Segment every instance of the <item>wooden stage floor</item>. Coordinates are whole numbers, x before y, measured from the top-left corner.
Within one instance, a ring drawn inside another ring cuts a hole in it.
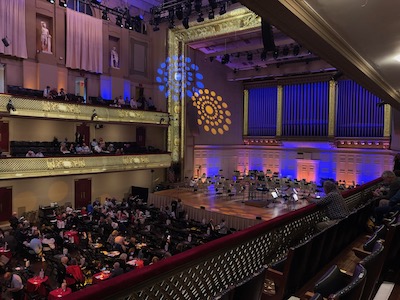
[[[160,195],[177,198],[181,199],[183,204],[196,208],[204,207],[208,211],[218,212],[227,215],[232,215],[248,219],[254,219],[260,216],[262,220],[266,221],[287,213],[291,211],[308,205],[307,200],[300,200],[295,203],[288,206],[283,199],[278,198],[279,203],[272,203],[272,199],[267,199],[267,195],[260,192],[255,193],[255,197],[250,201],[247,193],[242,193],[232,196],[222,195],[218,195],[212,190],[198,191],[194,192],[193,188],[178,188],[174,189],[164,190],[155,193],[156,195]]]

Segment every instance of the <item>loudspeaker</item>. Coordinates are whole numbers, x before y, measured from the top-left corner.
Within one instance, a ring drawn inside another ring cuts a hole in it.
[[[267,51],[274,51],[276,47],[275,45],[273,32],[272,31],[272,27],[267,21],[263,20],[262,20],[261,24],[262,36],[264,49]]]
[[[2,40],[3,43],[5,47],[8,47],[10,44],[7,37],[4,37]]]

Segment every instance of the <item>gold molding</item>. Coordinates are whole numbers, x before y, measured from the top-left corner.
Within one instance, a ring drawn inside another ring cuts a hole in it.
[[[164,112],[159,112],[135,110],[118,108],[110,108],[106,106],[94,106],[86,104],[80,104],[60,102],[41,100],[26,98],[22,98],[4,94],[0,94],[0,114],[6,114],[10,116],[16,116],[25,117],[58,119],[83,121],[90,122],[94,108],[98,116],[96,121],[101,122],[112,122],[149,124],[168,125],[168,113]],[[9,99],[11,99],[16,110],[9,113],[6,108]]]
[[[391,127],[392,111],[392,107],[389,105],[384,105],[384,131],[383,136],[386,137],[390,137],[391,133]]]
[[[249,122],[248,115],[249,97],[249,92],[246,88],[243,92],[244,103],[243,114],[243,136],[248,136],[248,120]]]
[[[332,138],[335,134],[335,129],[336,109],[336,81],[330,79],[329,83],[328,110],[328,136]]]
[[[276,136],[281,136],[282,134],[282,121],[283,103],[283,87],[282,85],[278,85],[277,88],[277,118],[276,123],[277,121],[276,128]]]
[[[171,164],[171,154],[163,153],[165,154],[159,154],[108,156],[69,157],[29,158],[3,158],[0,167],[0,180],[9,179],[68,175],[87,174],[104,173],[109,172],[128,171],[153,168],[168,168]]]
[[[183,26],[179,26],[174,29],[168,31],[168,57],[179,57],[186,55],[186,47],[187,43],[197,40],[210,38],[241,31],[260,30],[261,18],[245,7],[242,6],[229,12],[222,16],[215,16],[214,20],[199,24],[194,22],[190,22],[190,26],[187,30]],[[172,161],[176,162],[183,161],[185,146],[185,125],[186,119],[185,112],[186,94],[183,84],[179,90],[171,90],[168,99],[168,111],[171,116],[171,125],[168,131],[168,144],[167,149],[172,155]],[[169,81],[174,80],[173,70],[169,69]],[[182,74],[182,83],[185,79],[185,74]],[[178,101],[173,101],[174,98],[179,99]]]

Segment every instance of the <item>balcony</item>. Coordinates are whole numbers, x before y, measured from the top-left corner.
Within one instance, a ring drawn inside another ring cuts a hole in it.
[[[43,118],[68,120],[83,121],[93,121],[94,108],[97,116],[95,120],[97,122],[129,123],[161,125],[168,126],[169,122],[168,113],[164,112],[147,111],[139,110],[115,108],[114,107],[89,105],[56,101],[50,101],[43,99],[32,99],[24,97],[15,96],[4,94],[0,94],[0,114],[18,117]],[[7,111],[7,104],[11,98],[15,110]]]
[[[171,155],[168,153],[159,153],[155,154],[111,155],[77,156],[54,157],[36,158],[5,158],[1,159],[0,170],[0,180],[9,179],[39,177],[69,175],[101,173],[123,171],[131,171],[144,169],[167,168],[171,165]]]

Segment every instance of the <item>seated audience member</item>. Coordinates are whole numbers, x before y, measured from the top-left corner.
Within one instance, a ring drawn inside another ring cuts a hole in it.
[[[67,285],[69,285],[68,281],[72,282],[69,284],[76,283],[84,283],[85,281],[85,277],[80,267],[80,265],[79,267],[75,258],[71,259],[71,263],[66,268],[66,275],[67,275],[75,281],[73,282],[72,280],[68,280],[68,277],[66,277]]]
[[[64,90],[64,88],[60,88],[60,92],[59,90],[58,96],[59,96],[61,100],[65,100],[66,101],[68,100],[67,95]]]
[[[327,221],[321,222],[317,224],[317,229],[322,230],[335,224],[341,219],[342,219],[349,215],[349,210],[347,206],[343,197],[337,188],[336,184],[332,181],[326,180],[323,185],[324,191],[326,196],[320,199],[309,200],[314,203],[318,206],[324,208],[326,216],[330,219]]]
[[[96,139],[94,138],[91,143],[92,150],[96,145],[97,147],[98,143]]]
[[[32,249],[33,253],[35,253],[37,256],[42,257],[42,248],[43,248],[41,240],[39,237],[38,233],[34,233],[33,238],[28,242],[26,242],[25,240],[24,245]]]
[[[138,107],[137,101],[132,97],[130,101],[130,107],[133,109],[137,109]]]
[[[121,253],[126,253],[128,249],[127,248],[124,243],[124,237],[120,236],[116,236],[118,237],[115,237],[113,249],[120,252]]]
[[[44,157],[44,155],[40,149],[36,154],[35,156],[38,157]]]
[[[112,269],[110,278],[112,278],[123,274],[124,272],[124,270],[120,267],[120,263],[119,262],[115,262],[113,265],[113,271]]]
[[[47,236],[46,234],[42,240],[42,244],[43,248],[46,248],[44,247],[45,245],[49,247],[49,250],[54,250],[56,247],[55,243],[55,239],[51,237],[50,236],[48,233]],[[45,250],[47,249],[45,249],[43,249]]]
[[[10,224],[10,225],[14,231],[16,229],[19,223],[19,220],[17,216],[17,212],[13,212],[12,215],[9,220]]]
[[[75,150],[76,154],[82,154],[83,150],[81,145],[80,144],[76,144]]]
[[[150,264],[148,265],[151,265],[159,261],[159,258],[156,256],[155,255],[152,259]]]
[[[92,153],[92,152],[89,147],[90,146],[87,146],[84,142],[82,145],[82,154],[88,154]]]
[[[111,143],[110,143],[107,148],[107,151],[110,153],[114,153],[115,151],[114,145]]]
[[[147,102],[148,110],[153,111],[157,110],[156,109],[156,108],[153,101],[151,97],[150,96],[147,100]]]
[[[3,277],[5,281],[6,291],[6,293],[10,294],[11,298],[12,299],[16,300],[20,300],[24,299],[24,292],[23,288],[24,288],[22,280],[20,276],[16,274],[14,274],[10,272],[6,272]]]
[[[36,153],[35,155],[34,151],[30,150],[26,153],[26,157],[36,157]]]
[[[64,154],[68,154],[71,153],[67,147],[66,143],[64,142],[62,142],[60,148],[60,152]]]
[[[383,185],[389,187],[386,189],[378,189],[373,192],[374,195],[376,200],[379,200],[379,206],[385,206],[389,205],[389,202],[392,197],[394,197],[397,192],[400,191],[400,178],[396,177],[395,173],[389,170],[387,170],[382,173],[381,177],[383,181]]]
[[[384,218],[386,214],[400,210],[400,178],[395,175],[393,171],[384,171],[382,175],[382,179],[383,179],[385,183],[389,185],[389,190],[386,195],[378,196],[379,202],[379,206],[375,208],[374,212],[375,218],[375,225],[381,225]]]
[[[68,266],[68,262],[69,260],[67,256],[62,256],[60,259],[60,263],[58,267],[57,268],[57,283],[58,283],[60,287],[61,285],[66,278],[66,271]]]
[[[46,86],[46,87],[43,92],[43,97],[47,99],[52,99],[50,86]]]
[[[119,107],[126,105],[125,104],[125,102],[122,96],[119,96],[118,101],[119,102],[117,102]]]
[[[119,232],[117,230],[113,230],[110,235],[109,235],[107,239],[107,243],[111,244],[113,247],[115,243],[115,238],[118,236]]]
[[[9,250],[10,248],[11,253],[15,253],[17,249],[18,245],[18,242],[14,236],[15,235],[10,234],[9,230],[4,232],[3,242],[4,244],[7,243],[8,245]]]
[[[221,234],[226,235],[228,233],[228,229],[227,227],[224,219],[222,219],[220,224],[218,226],[218,233]]]

